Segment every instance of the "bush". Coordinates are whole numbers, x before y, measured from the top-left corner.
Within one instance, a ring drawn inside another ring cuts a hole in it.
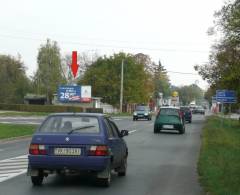
[[[51,105],[36,105],[18,104],[0,104],[0,110],[9,110],[14,111],[33,112],[44,112],[48,113],[59,112],[81,112],[98,113],[103,113],[103,109],[101,108],[84,108],[76,106],[69,106]]]
[[[86,108],[86,112],[89,113],[103,113],[103,109],[101,108]]]

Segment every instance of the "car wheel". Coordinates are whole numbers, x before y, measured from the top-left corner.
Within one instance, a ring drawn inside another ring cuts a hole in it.
[[[43,175],[38,175],[40,176],[31,176],[31,180],[33,185],[36,186],[41,186],[43,181]]]
[[[105,187],[109,187],[111,183],[111,164],[109,164],[106,168],[106,169],[101,172],[100,171],[97,175],[97,181],[96,179],[97,185]]]
[[[185,127],[183,125],[179,130],[179,134],[184,134],[185,132]]]
[[[160,133],[161,130],[157,128],[154,127],[154,134]]]
[[[127,157],[125,157],[119,170],[118,171],[118,176],[126,176],[127,168]]]
[[[111,183],[111,172],[109,169],[108,177],[106,178],[98,178],[98,184],[101,186],[105,187],[109,187]]]
[[[192,123],[192,120],[189,120],[189,123]]]

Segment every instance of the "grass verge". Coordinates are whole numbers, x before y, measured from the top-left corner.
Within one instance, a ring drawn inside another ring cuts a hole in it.
[[[132,116],[132,114],[130,113],[113,113],[109,114],[110,116],[115,117],[128,116]]]
[[[51,113],[41,112],[21,112],[7,111],[3,111],[5,112],[1,112],[0,115],[1,116],[46,116],[50,114]]]
[[[35,130],[36,126],[37,125],[28,125],[12,124],[0,124],[0,139],[3,139],[17,137],[21,136],[32,135]]]
[[[200,182],[205,190],[207,192],[212,195],[240,195],[240,123],[236,120],[226,119],[222,119],[218,117],[211,116],[207,120],[206,124],[203,130],[202,139],[202,143],[200,155],[198,163],[198,170],[200,178]]]
[[[5,112],[1,112],[0,115],[1,116],[10,116],[8,117],[15,116],[46,116],[50,114],[51,113],[39,112],[21,112],[7,111],[3,111]]]

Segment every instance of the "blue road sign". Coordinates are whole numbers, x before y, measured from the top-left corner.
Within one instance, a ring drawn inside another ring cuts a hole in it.
[[[63,86],[59,86],[58,91],[58,100],[61,102],[80,102],[81,98],[81,87],[79,86],[70,85],[67,85]]]
[[[216,90],[216,99],[218,102],[225,103],[235,103],[237,102],[236,93],[235,91],[231,90]]]

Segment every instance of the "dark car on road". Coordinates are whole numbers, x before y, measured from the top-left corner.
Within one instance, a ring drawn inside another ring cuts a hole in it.
[[[115,170],[119,176],[125,176],[127,169],[128,148],[123,138],[124,136],[128,135],[128,131],[124,130],[120,131],[112,119],[106,115],[90,113],[59,113],[48,116],[34,134],[31,141],[28,158],[28,174],[31,178],[33,185],[41,185],[44,177],[46,177],[52,173],[58,173],[59,175],[71,173],[75,174],[85,172],[92,174],[95,176],[97,183],[105,186],[109,186],[111,181],[111,171]]]
[[[183,117],[179,108],[175,107],[161,107],[156,117],[154,125],[154,133],[159,133],[163,130],[177,130],[180,134],[184,134],[185,132],[185,123]]]
[[[192,112],[190,108],[191,107],[186,106],[182,106],[181,105],[180,110],[182,113],[185,120],[186,122],[187,120],[190,124],[192,121]]]
[[[147,106],[137,106],[133,114],[133,120],[144,119],[151,120],[152,118],[152,114],[149,107]]]

